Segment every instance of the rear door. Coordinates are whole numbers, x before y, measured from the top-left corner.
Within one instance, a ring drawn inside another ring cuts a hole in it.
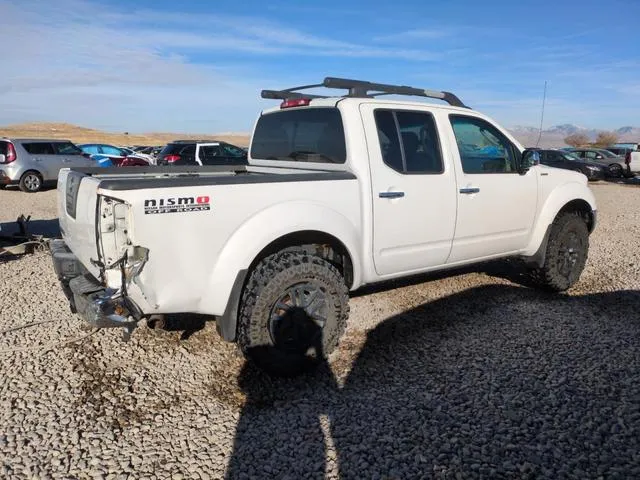
[[[450,165],[443,161],[442,147],[434,116],[429,110],[405,110],[384,105],[363,104],[360,108],[365,126],[366,140],[369,154],[373,208],[373,258],[376,271],[380,276],[420,270],[444,264],[450,252],[455,227],[456,207],[455,175]]]
[[[54,142],[53,145],[55,153],[61,158],[62,167],[72,167],[79,168],[95,166],[95,161],[82,155],[82,150],[71,142]]]
[[[530,168],[524,176],[518,172],[519,150],[508,137],[487,121],[478,117],[462,114],[449,114],[449,126],[451,130],[452,148],[456,154],[458,197],[458,207],[454,238],[449,263],[480,259],[487,257],[515,252],[524,248],[529,240],[537,208],[538,186],[538,167]]]
[[[219,143],[202,143],[196,145],[195,156],[196,162],[200,165],[218,165],[225,164],[226,162],[223,156],[222,150]]]
[[[22,147],[29,154],[30,162],[29,168],[40,172],[44,181],[49,181],[57,179],[58,172],[64,165],[61,157],[57,155],[52,143],[47,141],[32,141],[22,143]]]

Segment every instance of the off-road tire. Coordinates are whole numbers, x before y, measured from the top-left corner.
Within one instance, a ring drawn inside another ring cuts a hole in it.
[[[552,225],[546,248],[545,264],[540,268],[533,269],[532,274],[537,284],[546,289],[558,292],[567,290],[578,281],[587,261],[589,245],[589,233],[584,217],[576,212],[566,212],[558,215]],[[577,248],[575,259],[568,271],[562,272],[561,264],[566,253],[571,236],[574,236]]]
[[[349,304],[348,289],[341,273],[335,266],[326,260],[317,256],[308,254],[301,250],[289,250],[276,253],[266,257],[258,263],[250,274],[242,295],[238,316],[237,344],[244,356],[269,375],[283,377],[292,377],[313,369],[323,361],[336,347],[345,329],[349,312]],[[316,345],[317,349],[309,348],[310,352],[291,352],[279,347],[273,340],[269,327],[272,308],[280,297],[291,287],[304,282],[313,282],[318,285],[324,295],[327,315],[326,322],[322,328],[318,327],[318,335],[321,331],[321,345]]]
[[[22,175],[20,179],[19,186],[20,190],[27,193],[33,193],[37,192],[41,190],[43,186],[43,180],[41,175],[35,171],[31,170],[26,172]],[[35,178],[37,180],[37,184],[33,184],[30,180]]]

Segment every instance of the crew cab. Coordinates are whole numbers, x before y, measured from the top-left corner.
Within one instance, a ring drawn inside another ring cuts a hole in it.
[[[72,309],[96,327],[124,327],[126,337],[145,319],[172,313],[200,313],[215,317],[219,333],[265,370],[275,375],[293,375],[315,365],[335,348],[345,328],[349,312],[349,293],[369,284],[506,257],[522,257],[542,287],[562,292],[577,282],[588,258],[589,235],[596,226],[596,201],[582,173],[540,165],[537,150],[525,150],[509,132],[487,116],[468,107],[452,93],[328,77],[321,84],[284,90],[264,90],[261,96],[282,102],[262,112],[254,124],[247,165],[101,169],[71,168],[60,171],[57,198],[62,238],[51,243],[53,262]],[[308,87],[347,90],[343,95],[324,96],[303,91]],[[407,100],[408,96],[443,100],[446,104]],[[392,94],[397,98],[379,98],[378,94]]]

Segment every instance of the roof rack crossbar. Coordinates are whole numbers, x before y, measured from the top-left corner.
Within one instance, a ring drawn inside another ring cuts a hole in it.
[[[261,94],[262,98],[277,99],[285,100],[290,99],[307,98],[311,99],[316,98],[326,98],[329,96],[302,93],[295,91],[320,87],[349,90],[347,94],[341,96],[352,97],[361,97],[370,98],[382,95],[394,95],[417,96],[442,100],[453,106],[468,108],[456,95],[450,92],[415,88],[408,86],[375,83],[366,81],[333,77],[325,77],[322,83],[289,88],[282,90],[262,90]]]
[[[277,99],[281,100],[294,99],[300,99],[327,98],[327,96],[319,95],[315,95],[297,92],[294,92],[295,88],[294,89],[282,90],[261,90],[261,97],[267,99]]]

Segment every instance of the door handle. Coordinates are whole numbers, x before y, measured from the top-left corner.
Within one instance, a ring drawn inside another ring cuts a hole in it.
[[[404,197],[404,192],[398,192],[394,191],[390,192],[389,191],[385,192],[379,192],[379,197],[382,198],[399,198]]]
[[[470,194],[479,193],[480,189],[477,187],[467,187],[466,188],[462,188],[458,191],[461,193],[464,194]]]

